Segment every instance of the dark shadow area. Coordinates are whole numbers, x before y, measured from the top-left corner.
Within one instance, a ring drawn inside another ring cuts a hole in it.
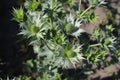
[[[19,31],[19,26],[17,22],[12,20],[13,16],[12,15],[13,6],[14,8],[18,8],[19,7],[17,3],[17,0],[1,0],[0,3],[0,77],[7,77],[9,74],[12,78],[12,76],[17,76],[21,74],[23,74],[22,70],[24,66],[23,63],[23,62],[31,57],[28,56],[35,56],[31,53],[33,53],[32,48],[25,45],[26,43],[25,41],[21,40],[20,36],[17,35]],[[28,50],[29,48],[29,52]]]
[[[0,2],[0,26],[1,24],[0,31],[0,77],[4,76],[8,74],[12,74],[13,73],[13,69],[19,65],[21,64],[17,64],[21,62],[16,61],[18,54],[18,49],[16,47],[16,42],[18,38],[16,34],[17,34],[19,30],[18,31],[19,27],[17,22],[16,24],[16,22],[12,20],[12,11],[13,7],[19,7],[16,4],[16,0],[3,0],[1,1]],[[18,71],[16,72],[20,72],[21,68],[22,67],[18,67]]]

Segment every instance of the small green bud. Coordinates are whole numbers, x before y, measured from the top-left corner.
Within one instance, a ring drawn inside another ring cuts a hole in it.
[[[73,27],[71,23],[68,23],[67,25],[66,23],[65,30],[67,33],[70,33],[72,28]]]
[[[19,22],[22,21],[23,21],[24,17],[24,11],[22,7],[19,9],[15,9],[14,7],[13,13],[14,19]]]
[[[39,7],[40,3],[38,1],[34,0],[35,1],[26,1],[25,4],[26,8],[32,11],[34,11]]]

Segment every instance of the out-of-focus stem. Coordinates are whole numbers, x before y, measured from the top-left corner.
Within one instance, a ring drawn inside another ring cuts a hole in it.
[[[90,5],[85,11],[81,13],[80,18],[82,16],[89,10],[94,6]]]

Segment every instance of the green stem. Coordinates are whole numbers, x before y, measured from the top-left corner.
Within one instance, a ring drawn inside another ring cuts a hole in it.
[[[51,7],[49,8],[53,9],[54,1],[55,0],[51,0]]]
[[[53,19],[53,15],[50,19],[50,25],[51,29],[55,28],[53,26],[53,21],[52,17]]]
[[[47,43],[43,38],[42,40],[43,42],[47,47],[50,51],[54,53],[54,49],[53,51],[48,45]]]
[[[90,5],[85,11],[81,13],[80,18],[82,16],[89,10],[94,6]]]
[[[80,0],[79,1],[79,12],[81,8],[81,5],[82,1]]]
[[[101,46],[101,44],[97,43],[99,44],[95,44],[88,46],[91,47]]]

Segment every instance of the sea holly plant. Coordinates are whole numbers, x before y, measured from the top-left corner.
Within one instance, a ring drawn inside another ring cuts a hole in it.
[[[82,60],[85,60],[92,63],[97,63],[102,56],[102,60],[104,56],[104,50],[101,54],[102,47],[100,50],[92,47],[96,47],[96,46],[88,44],[89,46],[86,52],[83,52],[84,47],[82,46],[86,46],[83,44],[88,42],[82,42],[81,44],[81,38],[78,37],[82,36],[81,33],[85,33],[86,32],[85,30],[81,28],[82,23],[89,22],[87,23],[93,22],[97,18],[95,14],[96,13],[92,13],[88,12],[91,8],[98,6],[103,3],[103,0],[102,1],[98,0],[89,0],[89,4],[90,6],[86,9],[82,11],[79,8],[75,11],[73,7],[64,8],[66,7],[64,6],[75,5],[75,0],[68,0],[64,2],[61,0],[27,0],[24,4],[20,9],[14,9],[13,12],[14,20],[16,20],[20,25],[20,31],[19,35],[23,35],[28,41],[29,45],[33,46],[34,54],[38,54],[37,55],[36,59],[28,61],[27,63],[31,65],[28,66],[32,69],[31,73],[34,72],[37,74],[34,78],[38,79],[39,80],[61,80],[61,77],[62,73],[59,73],[59,69],[66,69],[75,68],[75,69],[80,67],[82,66],[77,66],[75,65],[82,64],[80,65],[85,64],[87,63],[82,63],[81,64]],[[99,38],[98,32],[96,30],[93,37]],[[94,49],[96,51],[93,53]],[[80,4],[81,2],[81,0],[80,0]]]
[[[90,44],[85,53],[85,57],[87,58],[88,62],[93,63],[97,64],[95,63],[99,61],[105,60],[105,56],[108,55],[113,52],[117,49],[117,44],[116,40],[117,42],[115,35],[113,35],[113,31],[115,28],[111,25],[107,25],[103,28],[105,29],[99,28],[101,27],[96,28],[96,29],[92,34],[90,37],[92,41],[93,40],[95,43],[94,44]],[[93,57],[94,56],[96,57]]]

